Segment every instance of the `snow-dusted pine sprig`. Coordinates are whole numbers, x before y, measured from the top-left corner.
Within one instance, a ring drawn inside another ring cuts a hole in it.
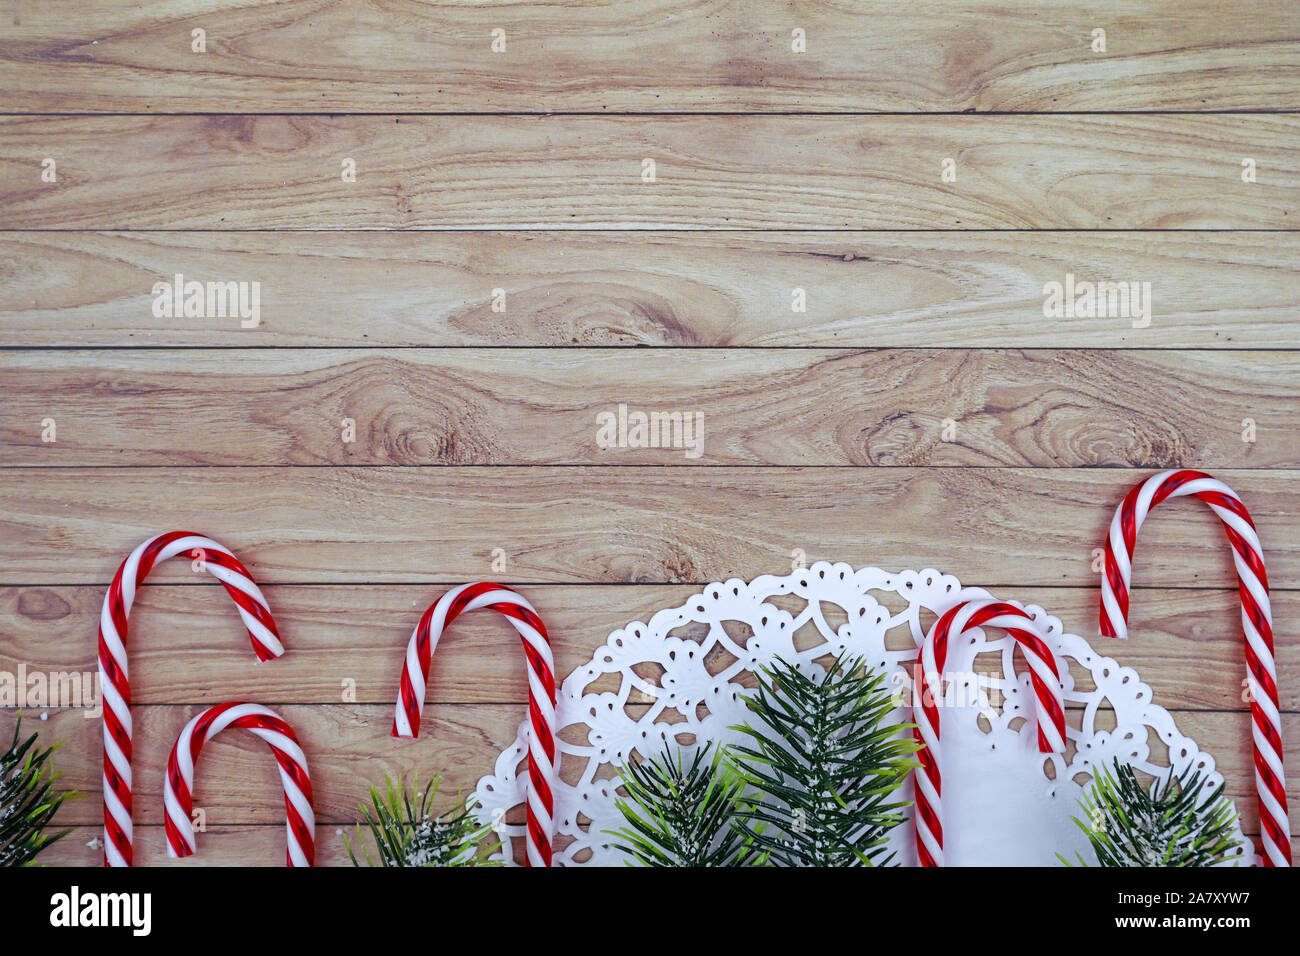
[[[384,791],[372,785],[370,789],[371,805],[359,804],[362,820],[355,826],[365,865],[392,867],[455,867],[500,865],[489,858],[502,844],[488,841],[492,826],[478,824],[473,817],[474,801],[459,799],[451,809],[439,815],[433,813],[433,803],[441,783],[441,776],[434,776],[430,785],[421,792],[417,774],[409,787],[386,776]],[[372,860],[364,838],[367,829],[375,845],[378,861]],[[345,834],[344,838],[348,853],[354,865],[362,866]]]
[[[1238,846],[1232,837],[1237,817],[1230,801],[1223,797],[1223,785],[1206,794],[1209,784],[1198,770],[1189,769],[1178,775],[1171,772],[1155,779],[1148,787],[1143,785],[1130,765],[1115,761],[1113,767],[1100,766],[1090,787],[1078,801],[1087,819],[1074,821],[1085,832],[1101,867],[1201,867],[1214,865],[1238,857]],[[1079,854],[1078,865],[1087,865]]]
[[[620,774],[624,796],[615,802],[627,825],[608,834],[617,840],[616,847],[629,855],[631,863],[654,867],[721,867],[763,865],[766,857],[754,849],[753,840],[742,823],[745,782],[722,762],[722,754],[707,744],[685,761],[681,749],[628,764]]]
[[[779,659],[761,672],[758,689],[745,700],[756,721],[736,728],[749,740],[730,749],[728,755],[752,789],[763,796],[745,814],[756,846],[776,864],[786,866],[841,866],[886,865],[896,862],[885,846],[888,831],[903,822],[906,803],[895,797],[915,763],[916,743],[903,732],[908,726],[888,721],[897,704],[882,674],[869,672],[860,660],[840,656],[818,678],[805,673],[801,667]]]
[[[38,853],[71,831],[67,830],[47,835],[46,828],[65,799],[76,795],[72,792],[55,789],[55,784],[61,774],[52,770],[50,757],[62,744],[42,749],[36,747],[37,735],[33,734],[25,740],[21,739],[21,713],[16,720],[12,741],[6,750],[0,754],[0,866],[31,866]]]

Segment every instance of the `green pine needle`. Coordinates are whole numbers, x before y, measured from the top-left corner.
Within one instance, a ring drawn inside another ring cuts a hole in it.
[[[421,793],[417,774],[409,788],[387,776],[383,792],[373,785],[370,789],[371,805],[359,804],[363,820],[355,826],[366,866],[405,867],[455,867],[500,865],[488,857],[500,847],[500,843],[489,844],[485,842],[492,827],[477,824],[473,817],[474,801],[459,800],[449,812],[434,816],[432,806],[441,782],[441,776],[435,776],[430,786]],[[362,822],[368,830],[377,852],[378,863],[372,860],[365,843]],[[345,845],[354,866],[362,866],[345,834]]]
[[[54,786],[61,774],[52,770],[50,757],[62,744],[41,750],[35,746],[38,735],[33,734],[24,741],[20,740],[21,712],[15,724],[12,742],[0,756],[0,866],[32,866],[34,859],[41,851],[66,835],[70,830],[48,835],[45,830],[64,800],[78,795],[70,791],[56,790]]]
[[[916,742],[899,734],[909,726],[886,723],[896,706],[883,676],[864,669],[861,659],[847,659],[841,654],[818,680],[782,660],[763,670],[757,692],[745,700],[757,723],[737,727],[749,740],[732,748],[729,755],[740,775],[765,798],[743,812],[755,846],[781,866],[849,866],[894,864],[894,855],[884,850],[888,832],[903,821],[906,804],[893,797],[915,765]]]
[[[614,846],[630,855],[632,863],[653,867],[719,867],[761,865],[765,860],[752,848],[753,840],[740,822],[745,782],[723,764],[721,750],[709,757],[712,743],[698,750],[686,765],[681,752],[668,752],[650,759],[631,763],[620,772],[626,797],[615,801],[628,826],[608,834],[621,841]]]
[[[1102,766],[1079,802],[1087,820],[1074,819],[1089,839],[1101,867],[1205,867],[1232,860],[1241,854],[1234,836],[1236,814],[1230,801],[1223,797],[1223,784],[1206,796],[1208,784],[1199,771],[1188,770],[1176,776],[1171,773],[1144,787],[1131,766],[1115,761],[1113,770]],[[1058,858],[1068,866],[1070,862],[1058,854]],[[1079,865],[1088,865],[1079,854]]]

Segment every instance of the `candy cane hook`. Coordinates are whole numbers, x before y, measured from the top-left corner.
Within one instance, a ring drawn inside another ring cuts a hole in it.
[[[1260,542],[1251,516],[1237,495],[1225,484],[1205,473],[1187,470],[1170,470],[1151,477],[1129,491],[1112,519],[1105,550],[1105,571],[1101,588],[1100,631],[1105,636],[1126,638],[1132,566],[1136,535],[1152,508],[1169,498],[1188,496],[1201,500],[1220,518],[1232,548],[1241,602],[1241,616],[1253,726],[1254,761],[1265,865],[1290,867],[1292,858],[1283,765],[1281,732],[1269,590]]]
[[[527,860],[529,866],[550,867],[554,829],[554,795],[558,781],[555,766],[556,743],[556,688],[552,653],[545,625],[530,604],[519,594],[494,583],[465,584],[448,592],[427,609],[411,636],[402,675],[392,732],[393,737],[412,738],[418,736],[431,657],[444,630],[463,612],[485,607],[503,614],[521,637],[529,666],[530,731],[528,735]]]
[[[205,569],[220,581],[235,602],[260,662],[280,656],[284,652],[266,600],[246,569],[230,551],[212,539],[187,532],[166,532],[144,541],[125,560],[119,568],[104,598],[98,637],[99,676],[103,705],[103,743],[104,863],[109,866],[130,866],[132,861],[132,718],[127,656],[128,619],[137,590],[155,565],[178,554],[196,554]]]
[[[192,820],[195,763],[203,745],[228,726],[248,730],[269,744],[277,760],[285,799],[287,840],[286,865],[292,867],[313,866],[315,822],[312,791],[306,758],[292,729],[278,714],[259,704],[230,702],[211,707],[193,718],[182,730],[170,754],[164,782],[165,825],[169,858],[187,857],[195,853],[196,846]]]
[[[1066,745],[1063,689],[1054,654],[1042,635],[1040,627],[1024,610],[1009,604],[988,600],[963,602],[948,610],[934,625],[922,643],[916,685],[921,707],[914,707],[914,737],[921,746],[917,756],[921,764],[913,771],[916,803],[915,824],[918,854],[922,867],[943,866],[942,787],[939,751],[940,732],[938,701],[940,684],[950,642],[979,627],[995,627],[1003,630],[1017,642],[1028,663],[1037,701],[1037,725],[1039,750],[1044,753],[1064,752]]]

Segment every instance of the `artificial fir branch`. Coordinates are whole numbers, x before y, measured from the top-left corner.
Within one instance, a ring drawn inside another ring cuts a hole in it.
[[[12,742],[0,756],[0,866],[30,866],[37,854],[71,831],[67,830],[51,835],[45,833],[46,828],[65,799],[77,795],[70,791],[55,790],[55,785],[61,774],[52,770],[49,757],[62,743],[42,750],[36,747],[37,734],[33,734],[24,741],[20,741],[21,713],[16,720]]]
[[[762,672],[757,692],[745,700],[757,722],[738,727],[750,743],[733,747],[729,753],[742,777],[765,798],[744,812],[755,845],[767,853],[775,864],[787,866],[835,866],[886,865],[895,862],[884,846],[889,830],[903,821],[904,803],[893,797],[914,765],[915,742],[900,733],[908,726],[887,722],[896,705],[882,675],[868,672],[860,660],[839,657],[819,679],[780,659]]]
[[[712,753],[711,743],[696,751],[687,764],[680,750],[630,764],[620,773],[626,797],[615,801],[628,826],[609,833],[621,842],[614,845],[642,865],[656,867],[714,867],[763,865],[764,855],[754,851],[753,842],[740,820],[745,782],[723,763],[721,750]]]
[[[409,788],[386,777],[384,792],[374,786],[370,787],[371,806],[359,805],[363,820],[376,847],[378,864],[373,861],[365,844],[361,821],[357,825],[357,836],[366,864],[390,867],[456,867],[497,865],[489,857],[501,845],[485,843],[491,827],[477,824],[473,818],[474,802],[461,800],[448,812],[435,816],[431,809],[442,779],[438,775],[434,777],[430,786],[421,793],[417,775]],[[354,866],[362,866],[345,834],[345,845]]]
[[[1177,776],[1171,773],[1153,781],[1149,788],[1143,786],[1132,767],[1115,761],[1113,770],[1100,766],[1092,785],[1079,802],[1088,822],[1075,818],[1075,823],[1086,833],[1101,867],[1204,867],[1227,861],[1240,854],[1237,842],[1233,839],[1236,815],[1231,802],[1223,797],[1223,784],[1206,796],[1208,784],[1199,771],[1190,769]],[[1080,854],[1079,865],[1087,865]]]

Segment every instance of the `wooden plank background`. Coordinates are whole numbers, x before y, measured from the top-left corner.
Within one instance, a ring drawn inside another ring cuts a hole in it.
[[[473,615],[449,634],[436,661],[421,744],[390,741],[386,724],[406,638],[423,608],[447,585],[492,576],[524,588],[551,625],[561,674],[583,663],[610,630],[679,602],[710,580],[784,571],[794,555],[885,567],[932,566],[1048,610],[1085,636],[1096,630],[1094,551],[1124,490],[1158,467],[1210,469],[1242,493],[1260,526],[1273,582],[1286,757],[1299,757],[1300,659],[1290,622],[1300,607],[1300,392],[1295,309],[1300,287],[1300,11],[1293,4],[1099,0],[1084,10],[1019,0],[871,5],[730,0],[482,5],[179,0],[163,5],[0,0],[0,671],[91,672],[99,604],[118,561],[146,535],[178,526],[212,534],[235,550],[263,583],[289,652],[272,667],[254,667],[224,594],[181,562],[158,568],[132,614],[139,862],[161,865],[160,773],[166,750],[185,718],[232,691],[283,710],[309,750],[318,797],[320,863],[347,864],[341,836],[369,782],[387,773],[444,770],[452,787],[469,788],[522,720],[526,683],[513,632]],[[1212,517],[1177,503],[1151,519],[1137,552],[1132,641],[1105,649],[1140,672],[1185,730],[1218,758],[1250,833],[1257,833],[1232,562]],[[273,769],[257,742],[227,734],[208,747],[198,785],[208,824],[198,864],[280,863],[283,825]],[[60,864],[97,863],[99,723],[75,709],[51,709],[35,727],[67,742],[58,764],[88,797],[63,811],[76,833],[47,856]],[[260,283],[261,322],[155,316],[152,286],[174,278]],[[703,415],[702,450],[600,448],[595,416],[619,406]],[[1152,319],[1044,317],[1044,284],[1077,279],[1150,282]]]

